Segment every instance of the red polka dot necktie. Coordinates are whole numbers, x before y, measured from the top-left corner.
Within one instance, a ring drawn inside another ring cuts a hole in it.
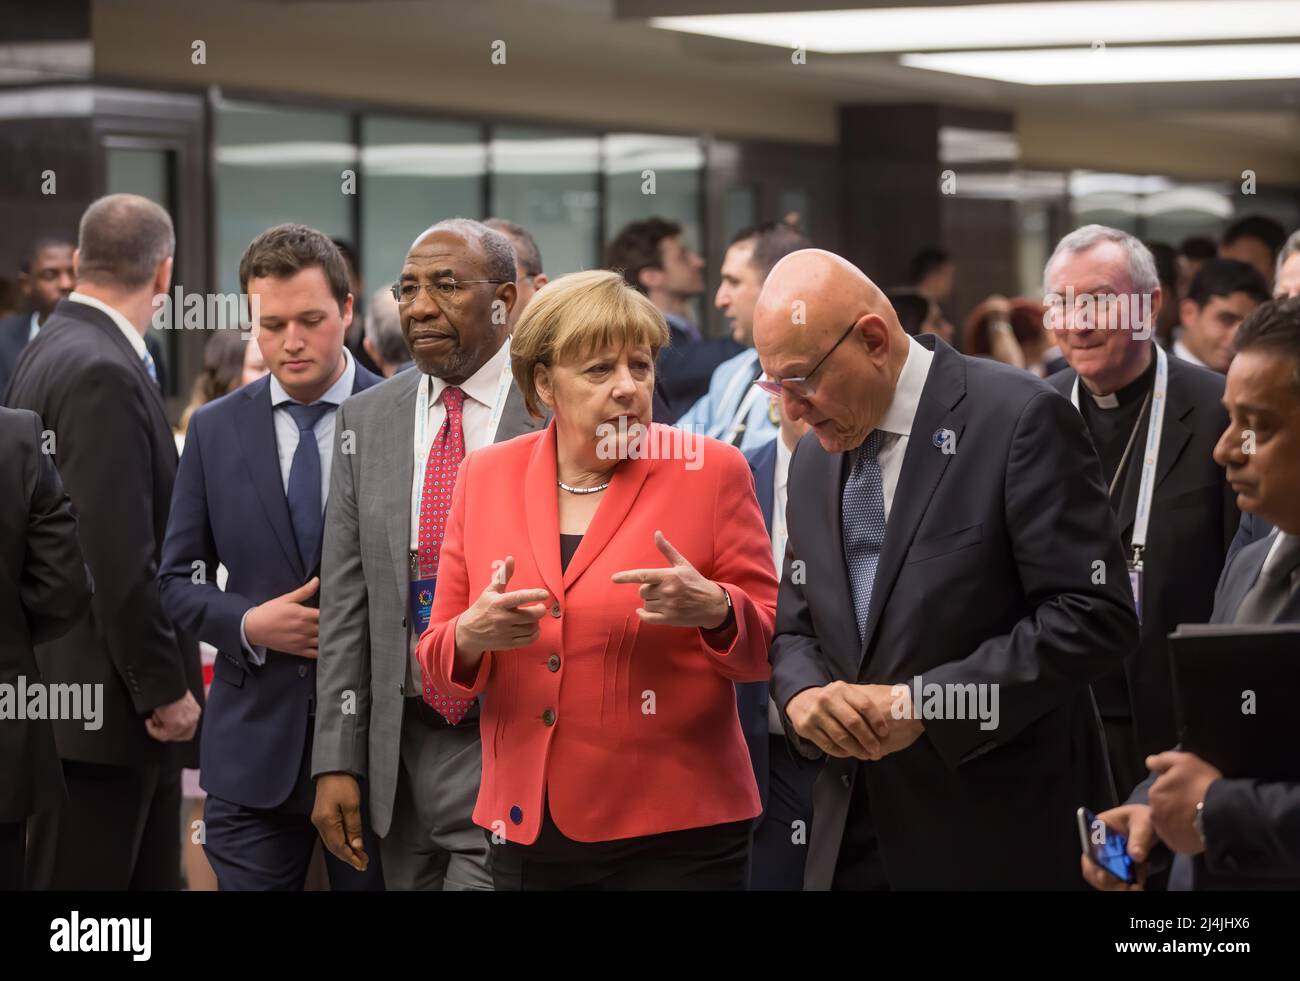
[[[430,449],[425,468],[419,515],[418,556],[420,578],[436,577],[438,570],[440,551],[459,467],[465,456],[463,417],[464,391],[449,385],[440,395],[446,413],[444,422]],[[458,724],[473,705],[473,700],[446,696],[434,690],[426,678],[423,685],[423,699],[452,725]]]

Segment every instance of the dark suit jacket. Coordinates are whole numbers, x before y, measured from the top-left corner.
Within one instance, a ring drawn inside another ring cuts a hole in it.
[[[1215,587],[1240,520],[1233,493],[1211,452],[1227,426],[1227,415],[1221,404],[1224,376],[1170,356],[1167,399],[1147,541],[1143,561],[1144,571],[1141,645],[1123,662],[1140,759],[1171,748],[1176,738],[1167,637],[1179,623],[1206,622],[1213,608]],[[1118,492],[1118,517],[1126,557],[1130,554],[1146,428],[1144,416],[1140,423],[1130,466],[1126,467],[1123,489]],[[1077,374],[1072,368],[1047,380],[1068,399]],[[1132,788],[1119,787],[1122,797]]]
[[[829,758],[817,781],[805,889],[828,888],[833,878],[853,782],[860,769],[864,778],[887,878],[893,888],[1079,888],[1076,813],[1080,804],[1104,805],[1114,797],[1090,685],[1137,644],[1138,628],[1118,538],[1097,460],[1079,414],[1044,382],[1024,371],[961,355],[931,334],[915,340],[935,352],[908,441],[876,575],[865,643],[859,641],[844,555],[840,514],[847,454],[827,454],[811,432],[796,446],[789,477],[788,544],[773,647],[773,692],[794,743],[811,758],[816,748],[794,735],[783,709],[797,692],[841,680],[854,683],[984,684],[988,703],[997,691],[997,726],[985,730],[978,718],[924,719],[925,731],[911,746],[874,763]],[[944,428],[955,434],[955,452],[943,452],[934,437]]]
[[[6,404],[5,395],[16,364],[30,337],[31,312],[22,312],[0,319],[0,404]]]
[[[696,341],[670,324],[670,344],[660,351],[656,373],[657,393],[663,403],[662,412],[657,399],[654,420],[670,425],[683,415],[708,389],[714,370],[723,362],[745,349],[729,337],[721,338],[707,338]]]
[[[761,799],[766,810],[768,795],[770,762],[768,720],[769,682],[742,682],[736,684],[737,704],[741,725],[750,754]],[[745,454],[754,478],[757,496],[769,537],[771,533],[774,502],[774,485],[777,447],[775,439]]]
[[[1300,889],[1300,782],[1267,782],[1224,778],[1213,783],[1205,796],[1203,820],[1208,848],[1193,859],[1192,888],[1199,890],[1238,889]],[[1243,599],[1255,583],[1274,540],[1271,535],[1246,546],[1228,562],[1218,585],[1211,623],[1232,624]],[[1300,623],[1300,592],[1295,592],[1275,623]],[[1135,790],[1128,803],[1147,803],[1154,774]]]
[[[197,410],[191,419],[177,478],[162,556],[159,586],[164,609],[177,626],[218,649],[200,751],[203,789],[225,800],[252,808],[272,808],[286,801],[296,785],[314,704],[316,661],[271,650],[261,668],[245,658],[240,635],[241,620],[250,608],[300,587],[319,571],[302,567],[282,481],[268,375]],[[353,393],[368,388],[382,380],[357,363]],[[217,564],[225,565],[228,577],[224,592],[216,584]],[[206,574],[196,583],[194,564],[200,562]],[[250,752],[249,747],[276,747],[275,752]]]
[[[21,676],[29,686],[43,682],[33,646],[60,637],[85,615],[93,589],[77,537],[77,521],[52,459],[41,451],[43,425],[34,413],[0,408],[0,457],[7,461],[0,471],[0,684],[19,688]],[[0,822],[13,822],[50,807],[62,799],[65,790],[52,726],[48,720],[7,718],[0,725]]]
[[[177,463],[176,447],[160,393],[126,338],[105,313],[81,303],[63,299],[20,359],[10,389],[11,405],[36,411],[56,437],[55,463],[79,518],[79,539],[97,588],[89,612],[65,636],[37,647],[38,662],[46,682],[104,684],[104,728],[87,733],[80,722],[54,722],[59,754],[66,759],[132,767],[176,755],[175,745],[156,742],[146,731],[143,720],[156,708],[181,698],[188,688],[202,704],[202,681],[197,642],[175,632],[160,604],[156,577]],[[182,744],[179,758],[187,765],[197,765],[197,743]]]
[[[1248,545],[1268,537],[1274,529],[1270,523],[1248,512],[1242,511],[1239,526],[1230,546],[1225,562],[1225,569],[1242,549]]]

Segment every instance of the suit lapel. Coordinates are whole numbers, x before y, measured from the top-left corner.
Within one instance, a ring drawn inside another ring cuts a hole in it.
[[[1193,405],[1182,400],[1181,388],[1176,388],[1171,377],[1165,416],[1163,422],[1153,495],[1158,492],[1182,454],[1192,435],[1192,430],[1183,422],[1193,410]],[[1139,429],[1128,465],[1130,473],[1125,475],[1120,515],[1121,535],[1126,542],[1129,538],[1135,522],[1137,499],[1140,493],[1140,477],[1145,451],[1149,413],[1147,418],[1139,420]]]
[[[516,385],[511,385],[507,391],[506,401],[495,437],[494,442],[504,442],[517,436],[536,431],[546,426],[549,418],[536,419],[528,414],[522,395]]]
[[[407,601],[407,586],[410,580],[410,545],[412,494],[414,475],[414,451],[416,394],[422,376],[418,369],[412,369],[400,375],[407,383],[396,388],[394,404],[376,421],[383,433],[382,466],[392,473],[392,479],[382,482],[386,492],[387,534],[400,601],[403,610]]]
[[[281,476],[268,377],[249,385],[237,410],[239,440],[251,481],[288,562],[300,581],[306,578],[291,521]]]
[[[570,587],[604,549],[615,533],[623,524],[651,469],[651,461],[643,454],[640,458],[623,460],[614,472],[609,486],[575,554],[563,574],[563,582],[565,589]],[[530,486],[529,500],[555,501],[555,495],[559,492],[555,485],[554,422],[548,426],[548,438],[539,441],[539,445],[550,443],[550,484],[544,498],[540,487]],[[659,424],[653,424],[648,437],[657,440],[659,434],[654,430],[668,428]],[[552,548],[558,549],[558,514],[555,514],[556,534],[552,535]],[[531,469],[535,473],[542,467],[538,466]]]
[[[776,460],[776,444],[773,442],[765,446],[756,456],[753,469],[756,485],[756,493],[769,535],[772,531],[774,521],[775,493],[774,485]]]
[[[932,437],[941,428],[955,432],[955,446],[960,447],[963,424],[952,410],[965,394],[965,369],[958,354],[946,345],[938,343],[913,421],[899,478],[896,486],[872,593],[860,656],[870,649],[873,636],[909,548],[934,492],[953,455],[934,444]]]
[[[552,423],[534,445],[525,475],[524,494],[525,519],[528,537],[535,563],[546,586],[553,596],[563,595],[569,576],[561,571],[558,522],[557,493],[556,436],[555,427]],[[599,510],[587,533],[591,534],[599,517]],[[578,556],[568,566],[573,571]],[[580,546],[578,555],[584,550]]]

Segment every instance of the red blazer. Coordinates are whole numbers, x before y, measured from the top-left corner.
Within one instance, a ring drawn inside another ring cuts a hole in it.
[[[701,436],[697,470],[680,460],[627,460],[620,465],[568,569],[561,573],[554,421],[547,429],[477,450],[464,460],[457,479],[443,543],[431,620],[417,647],[420,664],[437,689],[460,697],[481,696],[482,779],[473,821],[511,841],[530,845],[538,837],[545,794],[554,822],[565,835],[580,842],[612,840],[750,819],[762,810],[738,716],[733,682],[767,680],[777,592],[768,539],[748,465],[738,449]],[[736,616],[736,637],[727,650],[713,649],[699,629],[643,624],[634,611],[642,605],[637,585],[613,584],[610,576],[621,570],[668,566],[653,540],[658,529],[700,572],[729,591]],[[515,571],[506,589],[546,588],[552,596],[536,642],[526,648],[486,653],[470,685],[452,680],[456,624],[508,554],[515,558]]]

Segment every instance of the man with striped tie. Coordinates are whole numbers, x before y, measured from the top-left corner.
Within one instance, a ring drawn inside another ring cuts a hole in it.
[[[18,362],[10,388],[10,405],[38,412],[48,432],[49,449],[78,516],[80,542],[96,588],[90,610],[67,634],[36,649],[44,682],[102,686],[101,726],[93,727],[76,718],[55,720],[55,735],[69,797],[62,807],[33,817],[29,825],[28,886],[40,889],[179,889],[180,766],[197,764],[194,739],[203,687],[197,643],[175,630],[162,609],[155,580],[177,466],[176,447],[156,380],[157,368],[145,345],[157,294],[168,292],[176,238],[167,211],[140,196],[117,193],[93,202],[82,217],[75,263],[78,289],[59,303]]]
[[[390,889],[492,889],[486,834],[472,822],[481,769],[478,703],[444,698],[425,680],[413,650],[427,622],[437,581],[440,544],[458,470],[467,453],[544,426],[529,416],[510,370],[509,315],[517,300],[515,256],[508,238],[476,221],[450,218],[429,228],[412,244],[393,290],[402,329],[416,366],[349,400],[338,412],[338,433],[323,546],[314,774],[317,778],[314,821],[331,853],[356,866],[368,860],[360,830],[361,779],[368,780],[370,818],[379,837],[386,886]]]

